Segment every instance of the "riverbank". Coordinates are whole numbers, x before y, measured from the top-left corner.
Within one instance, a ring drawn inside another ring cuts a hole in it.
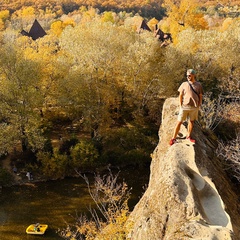
[[[95,174],[99,174],[100,176],[107,175],[111,172],[114,175],[118,174],[118,179],[120,182],[124,181],[128,186],[129,188],[133,189],[132,194],[134,199],[138,195],[144,192],[148,183],[149,179],[150,170],[149,166],[145,168],[136,168],[136,166],[126,166],[122,168],[118,167],[111,167],[110,165],[106,165],[91,171],[87,171],[81,174],[83,175],[86,174],[93,182]],[[29,180],[27,176],[27,172],[24,168],[18,169],[14,173],[13,165],[11,161],[11,156],[7,156],[6,158],[1,161],[2,168],[8,171],[8,172],[12,177],[11,183],[4,185],[4,189],[6,187],[8,188],[12,186],[23,185],[30,186],[34,187],[37,183],[46,182],[57,182],[62,180],[66,178],[81,178],[80,174],[76,173],[77,174],[56,179],[48,179],[41,175],[36,172],[33,172],[32,179]],[[132,177],[137,175],[139,178]],[[131,203],[132,207],[135,203]],[[0,191],[1,193],[1,188]]]
[[[34,223],[39,222],[48,224],[49,228],[43,238],[54,240],[62,239],[57,233],[59,229],[65,229],[68,224],[75,224],[76,220],[81,214],[85,214],[89,215],[89,206],[93,207],[95,203],[90,196],[87,183],[80,177],[67,177],[63,179],[51,180],[47,180],[35,175],[30,182],[26,176],[26,171],[18,169],[16,175],[13,171],[10,158],[0,161],[7,171],[13,176],[14,180],[12,186],[4,187],[0,199],[1,208],[0,211],[0,223],[1,240],[6,240],[11,239],[20,240],[25,239],[26,235],[25,231],[28,225]],[[148,182],[148,174],[149,168],[140,170],[130,166],[121,170],[116,168],[112,169],[112,174],[119,172],[118,179],[120,183],[125,182],[131,191],[131,195],[128,203],[130,211],[132,210],[144,192],[144,188]],[[87,174],[91,188],[94,188],[94,173]],[[101,176],[109,174],[108,170],[101,168]]]
[[[6,170],[11,176],[11,182],[6,185],[8,187],[16,185],[21,185],[34,182],[38,182],[42,180],[37,176],[31,180],[29,180],[27,176],[27,172],[23,170],[19,170],[15,167],[17,166],[12,166],[11,160],[11,156],[9,155],[8,154],[1,162],[2,168]]]

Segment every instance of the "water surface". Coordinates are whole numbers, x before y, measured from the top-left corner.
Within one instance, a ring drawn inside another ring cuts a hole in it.
[[[82,178],[68,178],[63,180],[34,183],[29,183],[25,185],[15,186],[2,189],[2,193],[0,193],[0,240],[36,240],[40,239],[53,240],[63,239],[55,232],[59,229],[66,228],[67,224],[75,224],[77,215],[81,215],[82,213],[89,214],[89,205],[94,206],[93,200],[90,197],[86,183]],[[144,184],[148,182],[148,170],[141,172],[132,169],[127,171],[120,175],[120,179],[126,179],[129,188],[133,188],[131,198],[129,202],[130,210],[137,203],[144,190],[143,189]],[[25,232],[27,227],[34,223],[48,224],[49,227],[44,236],[29,235]]]
[[[88,211],[89,204],[93,203],[88,193],[88,190],[85,182],[80,178],[73,178],[57,181],[53,181],[19,186],[15,186],[8,188],[3,188],[2,192],[0,195],[0,240],[28,240],[43,239],[61,239],[56,232],[59,228],[65,228],[67,225],[75,222],[76,215],[83,213]],[[25,231],[29,224],[37,223],[48,224],[49,228],[44,236],[27,235]]]

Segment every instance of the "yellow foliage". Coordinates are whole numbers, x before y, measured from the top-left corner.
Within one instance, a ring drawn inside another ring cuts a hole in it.
[[[204,18],[203,19],[204,15],[199,13],[198,12],[199,3],[195,0],[179,0],[174,2],[171,0],[165,0],[164,5],[167,9],[168,20],[169,22],[170,32],[172,35],[174,43],[177,43],[177,35],[182,31],[190,27],[196,30],[204,29],[208,29],[208,25]]]
[[[159,22],[158,26],[162,31],[166,33],[166,32],[170,32],[170,26],[169,19],[168,18],[164,18]]]
[[[62,32],[64,28],[63,26],[63,22],[59,20],[57,21],[56,21],[52,23],[50,29],[51,27],[51,30],[53,33],[54,34],[57,36],[61,36],[60,35]]]
[[[86,12],[87,12],[87,7],[85,6],[80,6],[79,10],[80,10],[81,13]]]
[[[233,22],[233,19],[231,18],[227,18],[223,21],[222,25],[220,29],[221,31],[225,31],[230,27]]]
[[[35,11],[33,7],[26,7],[28,8],[23,8],[22,11],[22,16],[28,16],[36,14],[35,13]]]
[[[204,18],[203,14],[197,13],[196,13],[192,19],[189,19],[189,26],[195,29],[196,30],[201,30],[208,29],[208,24],[206,20]]]
[[[5,26],[3,21],[0,17],[0,31],[4,30],[5,28]]]
[[[72,26],[73,28],[76,24],[73,19],[69,18],[68,18],[64,21],[59,20],[52,23],[50,28],[54,35],[59,36],[60,36],[62,32],[67,26]]]
[[[194,42],[189,50],[190,50],[192,54],[194,54],[198,52],[201,48],[200,44],[196,42]]]
[[[7,20],[10,16],[10,14],[9,10],[2,10],[4,11],[0,11],[0,18],[3,22]]]
[[[63,28],[67,27],[68,26],[76,27],[75,26],[76,24],[74,20],[70,18],[68,19],[66,19],[63,23]]]
[[[87,22],[94,18],[94,16],[95,18],[97,14],[96,10],[97,11],[96,9],[91,7],[89,10],[86,11],[85,12],[83,8],[83,17],[82,22]]]
[[[149,28],[153,31],[154,31],[155,25],[157,25],[159,21],[155,18],[152,18],[148,23]]]
[[[130,17],[125,19],[124,24],[125,26],[129,27],[134,31],[136,31],[140,25],[143,19],[141,16],[133,16],[135,17]]]
[[[86,224],[83,224],[77,227],[77,231],[82,234],[86,236],[86,239],[94,239],[94,238],[97,234],[98,231],[96,226],[95,222],[91,221],[87,222],[84,223]]]
[[[114,212],[114,213],[108,224],[102,231],[98,233],[95,239],[98,240],[103,240],[101,239],[108,240],[117,240],[126,239],[126,234],[128,231],[126,224],[129,214],[129,210],[128,208],[127,201],[125,201],[122,206],[123,207],[116,212]]]
[[[108,11],[104,12],[103,16],[101,17],[101,21],[104,22],[110,22],[114,23],[115,22],[114,17],[112,12],[106,12]]]

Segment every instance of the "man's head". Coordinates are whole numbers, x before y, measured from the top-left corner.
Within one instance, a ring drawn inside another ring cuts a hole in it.
[[[195,79],[196,71],[193,69],[188,69],[187,72],[187,79],[190,81],[194,81]]]
[[[196,71],[193,69],[188,69],[187,71],[187,75],[191,74],[196,75]]]

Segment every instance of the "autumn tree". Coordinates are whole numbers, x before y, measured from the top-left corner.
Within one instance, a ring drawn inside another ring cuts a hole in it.
[[[49,35],[35,41],[28,37],[15,35],[10,32],[6,33],[2,41],[1,52],[0,77],[1,75],[1,90],[0,88],[1,98],[0,102],[1,106],[2,134],[1,141],[2,151],[8,151],[20,142],[23,151],[29,149],[34,150],[43,148],[44,143],[44,135],[45,125],[48,120],[49,105],[55,105],[58,92],[58,81],[65,76],[68,71],[69,67],[67,63],[61,61],[61,53],[58,48],[58,43],[57,39]]]
[[[197,1],[195,0],[180,0],[176,1],[166,0],[164,2],[164,6],[167,10],[167,20],[169,28],[169,30],[171,33],[175,42],[177,42],[177,37],[178,33],[190,27],[197,30],[203,29],[207,29],[208,25],[204,18],[204,16],[199,10],[199,6]]]
[[[57,35],[55,36],[60,36],[60,35],[64,29],[68,26],[70,26],[74,27],[76,24],[73,19],[67,18],[67,19],[63,21],[61,20],[54,21],[51,25],[51,27],[50,27],[53,34]]]
[[[115,22],[114,17],[114,13],[112,12],[107,12],[109,11],[105,12],[104,11],[102,18],[100,19],[104,22],[110,22],[114,23]]]
[[[42,103],[42,98],[40,93],[37,88],[41,76],[39,66],[37,63],[28,58],[27,51],[20,46],[13,47],[13,43],[3,45],[0,50],[1,52],[0,68],[1,82],[0,92],[1,96],[0,100],[1,118],[1,135],[0,139],[1,143],[1,153],[11,150],[14,146],[17,146],[19,141],[20,141],[23,152],[24,151],[30,148],[35,149],[42,147],[43,140],[40,128],[40,115],[37,109]]]
[[[185,79],[185,70],[189,67],[196,69],[198,73],[198,78],[205,82],[203,84],[206,91],[222,91],[222,90],[233,93],[237,91],[238,87],[238,83],[237,79],[239,75],[239,65],[237,59],[239,52],[238,45],[239,25],[237,21],[224,32],[213,30],[196,30],[189,28],[181,32],[178,38],[178,42],[175,46],[171,45],[166,50],[166,67],[175,70],[172,75],[172,78],[179,82],[184,77]]]
[[[82,140],[73,147],[71,149],[71,155],[72,163],[71,161],[72,168],[73,166],[75,170],[81,169],[82,171],[84,168],[85,167],[96,166],[96,162],[99,156],[99,154],[97,150],[91,142],[84,141]]]
[[[40,65],[41,77],[38,83],[38,88],[41,94],[42,98],[42,105],[39,106],[38,110],[41,112],[44,123],[52,120],[50,115],[54,108],[59,110],[56,112],[61,112],[65,107],[59,100],[59,96],[61,93],[61,86],[60,84],[63,80],[69,74],[69,70],[72,63],[71,59],[66,57],[66,55],[61,51],[58,38],[54,35],[49,34],[41,38],[36,41],[33,41],[29,47],[33,49],[32,54],[28,56]],[[67,96],[63,95],[61,99],[67,99]],[[64,104],[68,104],[68,100],[64,100]]]
[[[0,31],[4,29],[5,29],[5,23],[8,18],[9,20],[10,14],[9,10],[2,10],[4,11],[0,11]]]
[[[158,78],[159,72],[156,70],[160,64],[161,51],[160,46],[156,39],[152,35],[152,33],[146,33],[139,35],[130,29],[121,27],[117,27],[109,23],[103,23],[100,21],[94,20],[94,21],[82,24],[73,28],[69,28],[64,31],[61,36],[60,42],[62,50],[66,51],[73,60],[73,65],[71,73],[66,81],[62,84],[62,91],[71,92],[71,101],[75,103],[76,110],[74,112],[83,116],[85,120],[89,121],[90,125],[94,128],[101,125],[112,124],[111,112],[115,111],[119,113],[123,110],[123,106],[127,106],[138,111],[146,107],[151,104],[151,100],[159,94],[159,82],[164,80]]]

